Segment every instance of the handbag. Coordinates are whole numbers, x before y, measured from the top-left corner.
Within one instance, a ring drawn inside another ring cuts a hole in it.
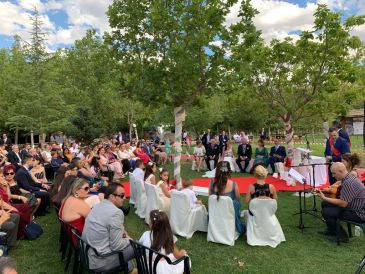
[[[8,255],[7,237],[7,234],[4,232],[0,232],[0,257],[4,257]]]
[[[25,226],[24,231],[25,237],[29,240],[34,240],[38,238],[39,236],[43,234],[43,230],[40,225],[39,225],[33,221],[31,222]]]
[[[22,195],[24,196],[29,199],[28,200],[27,204],[28,204],[30,208],[34,208],[37,202],[37,200],[34,194],[32,193],[26,193]]]

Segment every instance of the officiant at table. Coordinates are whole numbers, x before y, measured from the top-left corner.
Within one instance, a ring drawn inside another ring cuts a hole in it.
[[[331,128],[329,131],[329,137],[327,140],[326,145],[325,154],[327,161],[328,162],[332,163],[333,162],[341,162],[343,154],[350,153],[349,145],[347,141],[343,138],[339,136],[338,132],[335,128]],[[330,164],[328,169],[329,181],[331,185],[335,183],[336,179],[332,176],[331,168],[331,164]]]

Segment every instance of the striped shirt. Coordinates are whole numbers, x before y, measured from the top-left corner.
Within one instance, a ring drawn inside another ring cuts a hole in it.
[[[348,173],[344,179],[342,181],[342,186],[341,190],[340,199],[345,201],[349,203],[348,204],[347,208],[352,209],[364,222],[365,220],[365,187],[363,184],[357,177],[350,173]]]

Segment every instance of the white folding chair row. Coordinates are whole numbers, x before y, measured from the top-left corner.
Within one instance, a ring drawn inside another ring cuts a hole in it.
[[[133,174],[130,174],[130,181],[131,199],[132,201],[132,196],[133,197],[135,204],[136,211],[134,212],[141,218],[145,218],[146,206],[147,200],[145,187],[143,182],[139,179],[133,176]]]
[[[137,192],[136,194],[135,184],[136,184],[134,175],[132,174],[134,173],[130,173],[129,176],[130,182],[129,180],[130,190],[130,197],[129,202],[130,204],[135,205],[136,203],[136,196]]]
[[[145,221],[148,225],[149,224],[150,218],[150,213],[152,210],[161,209],[158,194],[157,188],[155,185],[148,183],[145,182],[144,185],[145,185],[147,200],[146,210],[145,213]]]
[[[208,214],[206,209],[204,205],[198,206],[192,209],[190,205],[189,198],[185,193],[176,190],[172,190],[171,193],[172,197],[171,198],[170,221],[171,226],[174,233],[181,236],[186,237],[187,239],[191,238],[195,231],[207,232],[208,224]]]
[[[263,199],[255,198],[250,201],[249,207],[251,214],[248,214],[247,225],[247,244],[254,246],[270,246],[274,248],[278,245],[283,241],[285,241],[285,237],[282,230],[280,223],[275,215],[277,208],[277,201],[273,199]]]
[[[210,195],[208,203],[209,219],[208,229],[207,240],[208,241],[234,246],[235,240],[240,236],[236,233],[235,222],[235,215],[232,198],[225,196],[219,196],[219,200],[217,200],[217,195]]]

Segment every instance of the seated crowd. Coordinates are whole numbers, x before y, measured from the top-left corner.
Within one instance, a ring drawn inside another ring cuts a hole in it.
[[[128,270],[135,273],[132,262],[135,256],[134,251],[130,243],[131,238],[124,227],[125,216],[129,210],[123,206],[126,195],[121,179],[130,173],[142,183],[155,185],[159,202],[159,209],[149,212],[149,231],[144,232],[138,242],[169,257],[174,261],[186,255],[186,251],[178,249],[170,222],[170,210],[173,193],[177,187],[171,178],[168,170],[161,168],[157,176],[157,166],[165,163],[170,157],[170,140],[166,139],[163,146],[159,141],[133,140],[126,144],[119,134],[117,137],[97,144],[92,147],[82,147],[74,142],[70,147],[55,144],[46,145],[43,150],[30,148],[27,144],[21,151],[17,144],[10,148],[2,145],[0,149],[2,167],[0,177],[0,230],[6,232],[10,249],[16,245],[16,240],[24,238],[24,228],[35,217],[47,214],[51,205],[56,208],[59,216],[63,221],[74,226],[85,242],[97,250],[98,254],[106,254],[116,251],[122,252],[125,260],[128,261]],[[275,163],[285,161],[286,155],[285,149],[276,138],[270,152],[265,148],[263,139],[260,140],[252,158],[252,148],[246,135],[235,136],[235,142],[239,142],[236,160],[233,151],[232,144],[225,132],[214,138],[208,130],[196,144],[194,151],[197,171],[201,171],[205,159],[208,169],[216,168],[214,179],[210,182],[208,195],[216,195],[218,203],[221,196],[226,196],[232,200],[236,233],[241,235],[246,233],[246,223],[240,218],[245,215],[248,223],[254,210],[243,213],[241,209],[241,196],[238,184],[231,177],[231,172],[236,169],[245,172],[251,163],[256,182],[249,186],[245,201],[250,207],[251,201],[273,200],[274,213],[271,217],[276,221],[280,229],[282,236],[273,247],[285,239],[275,216],[276,206],[278,197],[274,186],[265,182],[268,165],[275,173]],[[318,191],[324,200],[323,215],[326,220],[328,228],[325,235],[333,235],[336,217],[332,206],[353,208],[357,210],[365,203],[365,187],[359,185],[349,186],[357,178],[349,173],[357,162],[350,157],[345,168],[334,164],[333,173],[337,180],[346,182],[343,186],[347,191],[339,197],[340,202],[325,198],[322,192]],[[102,258],[91,251],[89,257],[90,268],[96,271],[108,271],[121,263],[117,254]],[[191,209],[205,206],[197,199],[193,189],[193,181],[183,179],[183,192],[188,198]],[[184,273],[181,263],[173,266],[163,266],[165,273]],[[365,221],[365,212],[349,214],[349,219]]]

